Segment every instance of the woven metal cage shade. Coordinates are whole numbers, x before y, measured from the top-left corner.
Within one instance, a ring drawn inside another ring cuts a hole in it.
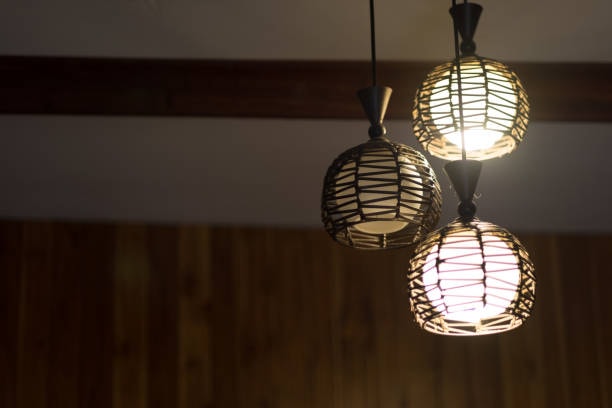
[[[332,163],[325,177],[322,198],[322,220],[327,231],[334,240],[345,245],[361,249],[377,249],[402,247],[414,244],[432,230],[438,222],[441,210],[441,197],[439,184],[431,167],[423,155],[411,147],[394,143],[383,137],[378,137],[344,152]]]
[[[503,332],[519,326],[529,317],[535,300],[535,286],[534,265],[530,260],[527,252],[518,239],[506,230],[493,224],[477,220],[463,221],[457,219],[445,227],[432,233],[418,245],[411,260],[408,274],[411,308],[419,325],[426,330],[437,334],[454,335],[477,335]]]
[[[448,160],[457,160],[462,158],[460,105],[463,109],[465,146],[468,159],[482,160],[503,156],[512,152],[524,138],[528,123],[529,105],[526,93],[517,75],[503,63],[478,56],[473,55],[460,57],[461,87],[458,86],[457,66],[456,62],[449,62],[436,67],[428,75],[417,91],[413,113],[413,127],[415,135],[425,150],[434,156]],[[459,101],[459,88],[461,88],[462,106]]]

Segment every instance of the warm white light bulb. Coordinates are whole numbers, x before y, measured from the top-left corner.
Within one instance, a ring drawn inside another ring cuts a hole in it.
[[[512,128],[516,113],[517,97],[513,90],[512,83],[507,77],[492,69],[487,70],[486,75],[480,65],[461,65],[461,72],[462,106],[459,100],[459,88],[456,72],[435,84],[432,93],[430,109],[432,121],[436,127],[449,142],[461,148],[462,144],[460,117],[460,107],[463,107],[465,148],[468,152],[491,148],[500,139],[504,136],[506,130]]]
[[[362,232],[374,234],[387,234],[396,232],[401,230],[407,226],[408,222],[398,221],[369,221],[355,224],[355,229]]]
[[[423,281],[427,296],[432,305],[449,320],[476,323],[483,319],[491,318],[504,313],[516,296],[520,275],[516,257],[507,243],[493,235],[483,235],[480,243],[475,232],[471,230],[473,237],[465,234],[456,236],[450,235],[439,246],[435,245],[427,256],[423,270]]]
[[[485,129],[467,129],[464,133],[465,151],[472,151],[486,149],[491,147],[503,136],[503,132],[498,132]],[[446,139],[461,148],[462,144],[462,137],[461,132],[453,132],[445,135]]]

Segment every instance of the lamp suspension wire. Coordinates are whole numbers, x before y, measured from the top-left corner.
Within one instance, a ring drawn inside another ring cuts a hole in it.
[[[370,14],[370,26],[371,48],[371,54],[372,76],[372,85],[375,86],[377,85],[376,75],[376,50],[375,27],[374,2],[374,0],[369,0]]]
[[[464,115],[463,108],[462,86],[461,75],[460,49],[459,40],[459,28],[454,18],[453,20],[454,43],[455,53],[455,67],[457,75],[458,100],[459,108],[460,133],[461,135],[461,148],[462,160],[466,160],[467,158],[465,143]],[[456,7],[456,0],[452,0],[452,6]],[[465,0],[464,3],[467,7],[468,0]],[[452,94],[452,84],[451,86],[451,96]],[[452,75],[451,77],[451,85],[452,83]],[[454,115],[452,111],[450,115]]]

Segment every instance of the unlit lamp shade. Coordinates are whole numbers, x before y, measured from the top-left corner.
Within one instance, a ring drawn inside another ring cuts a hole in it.
[[[526,93],[517,75],[503,63],[474,55],[461,57],[460,64],[465,146],[468,159],[483,160],[503,156],[512,152],[523,139],[528,125],[529,105]],[[455,62],[449,62],[434,68],[417,91],[413,113],[413,128],[417,138],[425,150],[434,156],[448,160],[457,160],[462,158],[462,147],[458,77]]]
[[[501,227],[474,219],[470,221],[462,221],[458,219],[441,229],[429,235],[416,249],[409,268],[410,303],[417,322],[424,329],[434,333],[450,335],[477,335],[503,332],[519,326],[529,317],[535,300],[535,284],[534,267],[526,251],[517,238]]]
[[[434,228],[438,221],[441,209],[441,197],[439,184],[431,167],[422,154],[410,147],[394,143],[383,137],[378,137],[348,150],[339,156],[329,168],[325,178],[322,196],[322,219],[326,229],[333,239],[345,245],[361,249],[376,249],[401,247],[410,245],[421,239]]]

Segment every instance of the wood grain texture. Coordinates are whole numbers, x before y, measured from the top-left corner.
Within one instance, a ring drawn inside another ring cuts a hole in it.
[[[113,325],[114,341],[113,364],[113,408],[147,408],[148,364],[148,306],[147,299],[149,280],[149,261],[146,236],[146,226],[118,226],[115,235],[114,271],[113,278]]]
[[[608,258],[612,245],[610,236],[529,235],[521,237],[537,267],[537,301],[534,315],[523,327],[509,333],[475,338],[449,338],[422,332],[412,321],[405,292],[406,251],[358,252],[336,245],[320,230],[257,228],[212,228],[201,226],[95,225],[91,224],[15,222],[0,222],[0,314],[3,331],[0,341],[0,395],[5,407],[178,407],[182,408],[289,407],[358,408],[362,407],[431,408],[546,408],[569,407],[610,408],[612,383],[612,301],[607,293],[612,279]]]
[[[0,406],[12,407],[17,406],[18,362],[20,334],[19,330],[21,283],[21,247],[23,231],[22,225],[16,222],[4,223],[4,228],[0,228],[0,323],[2,327],[0,338],[0,385]]]
[[[211,352],[212,344],[212,287],[210,233],[208,229],[183,227],[179,230],[178,255],[179,290],[179,316],[178,320],[179,334],[179,368],[178,384],[179,388],[179,407],[188,408],[213,407],[213,357]]]
[[[237,60],[181,60],[39,57],[18,57],[0,56],[0,113],[193,116],[313,118],[363,119],[364,115],[355,91],[370,85],[370,64],[365,61],[259,61]],[[532,105],[531,120],[612,122],[612,63],[533,63],[517,62],[511,64],[525,85]],[[429,71],[441,62],[412,62],[380,61],[378,67],[379,83],[391,86],[394,91],[387,117],[409,120],[416,90]]]
[[[109,269],[106,262],[113,257],[106,246],[109,242],[108,227],[67,225],[61,229],[50,223],[22,224],[20,234],[15,235],[16,240],[6,244],[20,254],[18,269],[2,271],[10,276],[17,271],[20,278],[18,303],[15,307],[19,325],[9,334],[18,341],[15,356],[17,363],[14,387],[17,401],[10,406],[51,407],[109,406],[111,367],[108,359],[90,357],[110,355],[108,331],[99,328],[111,328],[108,304],[111,299]]]
[[[179,334],[178,325],[179,297],[178,250],[179,236],[177,228],[166,226],[148,227],[147,246],[147,253],[149,261],[148,310],[147,336],[148,342],[148,369],[147,406],[154,408],[170,407],[178,404],[178,377]]]
[[[48,407],[49,386],[50,346],[52,319],[52,308],[55,302],[54,295],[54,274],[56,270],[53,258],[53,226],[49,224],[31,224],[24,225],[21,273],[21,291],[20,295],[18,336],[19,342],[17,384],[17,406],[39,408]]]
[[[238,322],[237,299],[239,289],[237,276],[238,264],[237,259],[240,245],[237,239],[238,231],[223,229],[216,229],[213,233],[214,238],[211,243],[211,250],[214,256],[212,260],[212,301],[212,348],[213,374],[212,383],[214,391],[214,402],[213,407],[237,407],[239,399],[239,363],[240,355],[237,322]]]

